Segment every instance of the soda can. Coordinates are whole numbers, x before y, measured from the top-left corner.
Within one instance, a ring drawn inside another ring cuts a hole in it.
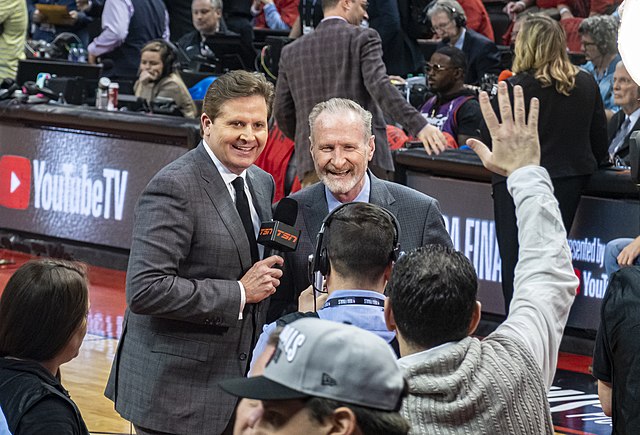
[[[118,102],[119,84],[113,82],[109,84],[108,91],[108,95],[107,110],[112,111],[118,111]]]

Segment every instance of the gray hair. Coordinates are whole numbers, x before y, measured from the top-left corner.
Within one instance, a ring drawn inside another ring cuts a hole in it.
[[[222,0],[209,0],[210,5],[211,5],[214,10],[218,10],[222,11],[223,7],[223,5]],[[195,0],[192,0],[192,4],[193,2]]]
[[[361,118],[364,135],[364,140],[367,141],[372,134],[372,114],[353,100],[342,98],[332,98],[332,99],[319,103],[313,108],[309,115],[310,139],[312,146],[314,141],[314,133],[316,120],[322,113],[326,112],[332,114],[340,114],[345,112],[352,112]]]
[[[586,35],[590,36],[601,54],[612,54],[617,53],[617,42],[619,22],[615,17],[608,15],[600,15],[586,18],[581,23],[578,30],[580,35]]]
[[[449,18],[453,20],[455,19],[454,15],[461,17],[466,21],[466,14],[462,6],[455,0],[438,0],[435,4],[428,9],[427,14],[430,20],[434,14],[438,12],[444,12]]]

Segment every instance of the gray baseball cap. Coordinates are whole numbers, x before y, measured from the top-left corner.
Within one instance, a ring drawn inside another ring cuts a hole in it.
[[[227,380],[220,383],[222,389],[235,396],[263,400],[279,400],[318,397],[380,410],[395,411],[400,409],[405,390],[405,384],[402,373],[396,362],[396,357],[388,343],[369,331],[350,325],[313,318],[303,318],[285,326],[281,333],[276,351],[268,363],[262,376]]]

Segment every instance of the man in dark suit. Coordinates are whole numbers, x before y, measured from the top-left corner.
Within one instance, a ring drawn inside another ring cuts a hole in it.
[[[283,133],[295,141],[295,161],[297,173],[305,186],[317,181],[309,149],[309,127],[307,121],[312,108],[319,103],[334,97],[348,98],[357,102],[373,114],[373,126],[377,150],[370,169],[377,175],[386,178],[394,168],[387,140],[383,111],[421,140],[430,153],[432,148],[444,150],[447,141],[437,128],[427,125],[426,120],[402,96],[389,80],[383,63],[380,37],[376,31],[360,27],[363,18],[367,18],[367,0],[323,0],[324,19],[312,32],[285,46],[280,59],[274,113],[279,126]]]
[[[428,10],[428,15],[435,33],[441,40],[437,48],[447,45],[455,46],[463,51],[467,57],[468,68],[465,78],[465,83],[475,85],[479,83],[486,73],[498,75],[500,71],[500,57],[495,43],[484,36],[466,27],[466,15],[460,4],[455,0],[439,0]]]
[[[404,252],[426,244],[453,245],[445,228],[438,202],[433,198],[402,185],[381,180],[367,170],[368,162],[372,160],[376,147],[375,138],[372,134],[372,115],[355,102],[347,99],[335,98],[316,105],[309,116],[311,151],[316,173],[321,181],[292,195],[299,205],[296,227],[302,231],[296,252],[285,254],[285,275],[280,286],[271,301],[268,320],[273,321],[286,312],[297,311],[297,296],[310,285],[308,274],[308,255],[313,254],[317,235],[327,214],[342,203],[357,201],[375,204],[388,210],[397,218],[400,228],[399,242]]]
[[[616,66],[613,78],[613,83],[614,104],[620,108],[608,122],[609,158],[612,164],[625,166],[629,166],[630,162],[629,157],[629,143],[631,134],[635,131],[640,130],[640,87],[633,80],[621,60]]]
[[[235,71],[219,77],[211,86],[205,95],[201,126],[203,140],[197,147],[161,170],[149,183],[138,201],[126,285],[127,308],[121,337],[105,394],[114,401],[116,410],[134,425],[138,434],[166,433],[211,434],[226,433],[237,399],[218,388],[219,380],[246,375],[251,352],[265,320],[267,299],[275,290],[283,273],[273,265],[282,265],[282,258],[274,255],[258,262],[260,254],[255,238],[261,221],[270,219],[274,185],[272,177],[252,164],[266,145],[269,109],[273,96],[273,87],[261,74]]]

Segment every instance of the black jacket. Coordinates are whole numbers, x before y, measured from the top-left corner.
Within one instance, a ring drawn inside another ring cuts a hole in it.
[[[71,435],[89,435],[88,430],[77,407],[59,381],[46,370],[43,366],[36,362],[6,358],[0,358],[0,406],[6,418],[10,431],[15,435],[35,435],[44,434]]]

